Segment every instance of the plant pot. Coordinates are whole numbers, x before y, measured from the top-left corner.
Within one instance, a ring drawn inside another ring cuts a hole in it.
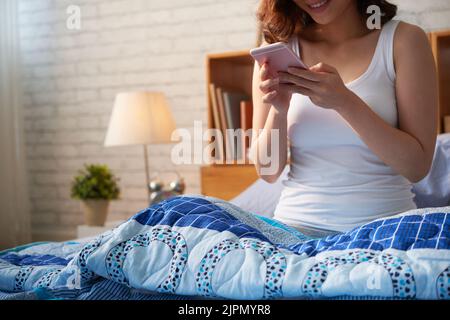
[[[109,200],[85,200],[81,202],[82,210],[84,214],[85,224],[89,226],[104,226],[106,221],[107,216],[109,207]]]

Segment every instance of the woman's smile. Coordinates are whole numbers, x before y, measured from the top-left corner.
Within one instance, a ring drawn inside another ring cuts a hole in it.
[[[308,2],[310,1],[306,2],[306,3],[310,12],[315,14],[320,13],[326,10],[328,7],[331,1],[332,0],[319,0],[321,1]]]

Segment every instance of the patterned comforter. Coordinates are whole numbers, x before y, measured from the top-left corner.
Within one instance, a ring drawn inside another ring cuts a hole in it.
[[[198,297],[203,298],[251,299],[300,298],[358,298],[421,299],[450,299],[450,207],[414,210],[384,219],[377,220],[350,231],[320,239],[312,239],[291,228],[276,221],[246,212],[227,202],[214,198],[195,196],[181,196],[164,201],[139,213],[116,228],[88,241],[38,244],[17,248],[0,253],[0,299],[138,299]]]

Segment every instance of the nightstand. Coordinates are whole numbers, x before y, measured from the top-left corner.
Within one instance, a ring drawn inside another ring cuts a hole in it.
[[[81,225],[77,226],[77,238],[79,239],[81,238],[92,237],[107,231],[115,227],[124,222],[125,221],[107,221],[104,226],[95,226]]]

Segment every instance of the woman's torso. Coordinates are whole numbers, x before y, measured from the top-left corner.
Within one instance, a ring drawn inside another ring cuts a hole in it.
[[[283,182],[284,188],[278,205],[275,212],[275,218],[292,225],[307,226],[338,231],[345,231],[377,218],[416,208],[413,200],[412,185],[407,179],[397,174],[371,151],[348,124],[336,111],[319,107],[313,104],[308,97],[294,93],[292,97],[288,114],[288,133],[290,144],[291,160],[289,178]],[[393,40],[398,21],[391,21],[384,26],[379,36],[375,52],[369,66],[360,76],[345,85],[356,94],[377,114],[393,127],[398,127],[398,120],[395,87],[395,73],[393,53]],[[294,51],[300,54],[297,37],[293,37],[291,41]]]

